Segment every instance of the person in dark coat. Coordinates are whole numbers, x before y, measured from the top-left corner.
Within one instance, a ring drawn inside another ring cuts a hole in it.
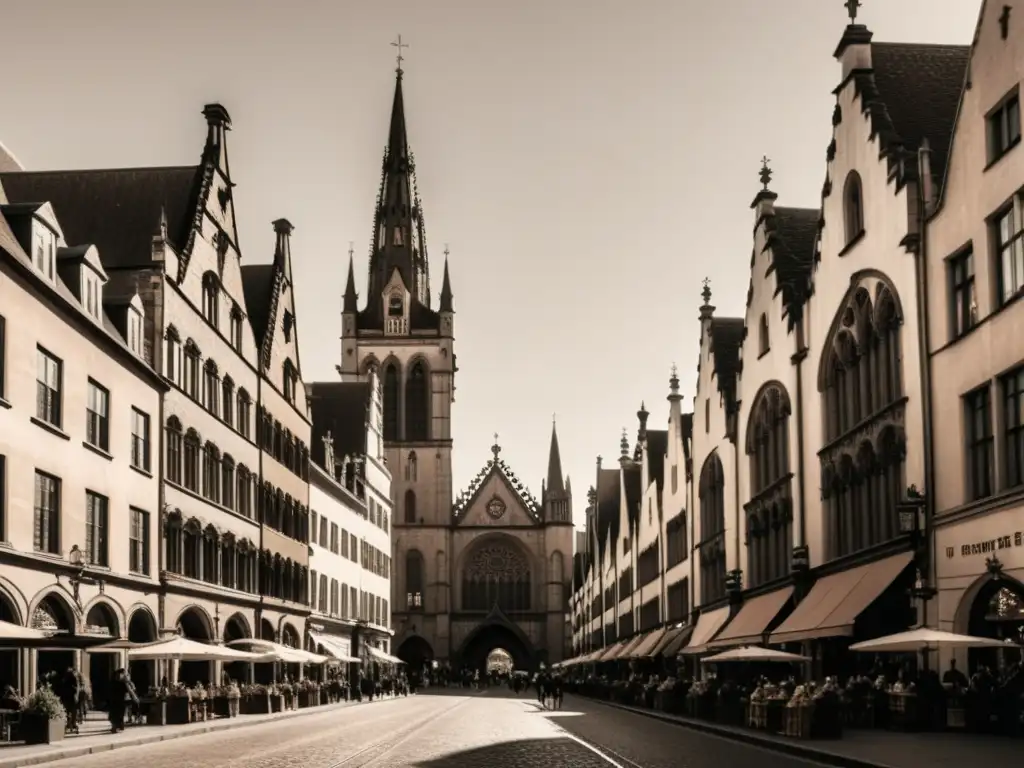
[[[79,710],[78,701],[80,692],[79,677],[73,668],[69,667],[57,687],[56,692],[66,712],[66,732],[78,733],[78,714]]]
[[[127,704],[131,694],[126,677],[124,668],[116,670],[110,687],[109,700],[109,716],[112,726],[112,732],[116,733],[125,730],[125,715]]]

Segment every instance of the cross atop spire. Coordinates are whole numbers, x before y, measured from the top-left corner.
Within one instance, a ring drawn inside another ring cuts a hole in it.
[[[501,451],[501,448],[499,444],[499,436],[496,431],[493,436],[494,438],[494,443],[491,449],[494,457],[494,461],[497,462]]]
[[[403,48],[407,48],[410,46],[402,42],[402,36],[399,34],[396,41],[391,42],[390,45],[397,48],[397,65],[396,70],[400,75],[403,71],[402,64],[404,57],[402,53]]]
[[[705,277],[702,282],[703,288],[701,294],[704,302],[704,306],[710,306],[711,295],[710,282],[709,278]]]
[[[845,5],[847,9],[851,25],[856,23],[858,13],[858,9],[861,5],[861,0],[845,0]]]
[[[769,165],[770,161],[766,156],[762,156],[762,165],[760,171],[759,178],[764,190],[768,190],[768,188],[772,178],[772,172]]]

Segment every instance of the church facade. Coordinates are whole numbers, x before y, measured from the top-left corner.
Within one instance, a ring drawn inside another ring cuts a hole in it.
[[[499,444],[466,490],[454,496],[452,473],[452,408],[455,393],[454,308],[446,254],[438,307],[432,306],[425,224],[406,127],[402,69],[398,69],[387,144],[376,206],[365,303],[360,308],[351,257],[343,305],[340,375],[343,381],[360,381],[376,370],[383,390],[382,430],[387,464],[392,474],[393,522],[392,619],[394,652],[416,669],[433,660],[481,669],[492,649],[506,649],[518,669],[561,659],[567,642],[565,619],[573,541],[571,488],[562,474],[556,433],[552,432],[547,481],[539,502],[501,457]]]

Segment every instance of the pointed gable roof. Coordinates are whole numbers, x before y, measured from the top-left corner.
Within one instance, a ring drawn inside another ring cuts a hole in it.
[[[452,516],[454,521],[458,522],[474,503],[492,475],[496,475],[502,480],[535,522],[542,522],[541,506],[526,486],[500,456],[500,447],[496,445],[491,448],[495,456],[486,462],[466,488],[457,497],[453,505]]]
[[[745,330],[745,321],[740,318],[711,318],[711,350],[714,362],[714,372],[719,390],[725,400],[727,411],[731,411],[737,404],[737,378],[740,368],[740,350]]]
[[[774,209],[774,214],[765,219],[766,235],[765,248],[772,251],[772,261],[767,273],[775,276],[775,294],[781,293],[784,310],[791,325],[799,317],[810,291],[816,241],[820,227],[821,213],[816,209],[778,207]]]
[[[656,484],[659,498],[664,486],[664,470],[668,444],[668,430],[647,430],[647,446],[648,468],[650,480]]]
[[[598,473],[597,498],[597,530],[599,554],[603,556],[610,532],[612,540],[617,540],[620,532],[621,474],[621,469],[600,469]]]
[[[151,263],[153,239],[159,228],[162,212],[166,212],[169,242],[181,254],[190,247],[203,185],[203,166],[180,166],[175,167],[94,170],[65,170],[1,173],[0,180],[10,203],[51,202],[68,243],[90,243],[96,245],[106,269],[146,267]]]

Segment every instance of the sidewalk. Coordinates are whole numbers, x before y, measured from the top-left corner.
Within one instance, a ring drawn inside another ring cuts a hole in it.
[[[131,726],[124,731],[116,734],[110,732],[110,725],[103,713],[93,713],[83,725],[81,734],[66,736],[61,743],[45,745],[0,745],[0,768],[19,768],[123,748],[137,746],[207,733],[231,730],[308,715],[320,714],[360,705],[360,702],[339,702],[339,703],[265,715],[244,715],[234,718],[179,725],[157,726]],[[387,698],[373,700],[377,702],[394,700]],[[372,702],[361,702],[366,706]]]
[[[983,765],[987,768],[1008,768],[1021,765],[1024,742],[1020,739],[960,733],[905,733],[882,730],[845,730],[840,740],[797,740],[745,728],[726,726],[638,707],[628,706],[582,697],[593,702],[699,731],[839,768],[919,768],[926,765],[930,768],[964,768],[971,765]]]

